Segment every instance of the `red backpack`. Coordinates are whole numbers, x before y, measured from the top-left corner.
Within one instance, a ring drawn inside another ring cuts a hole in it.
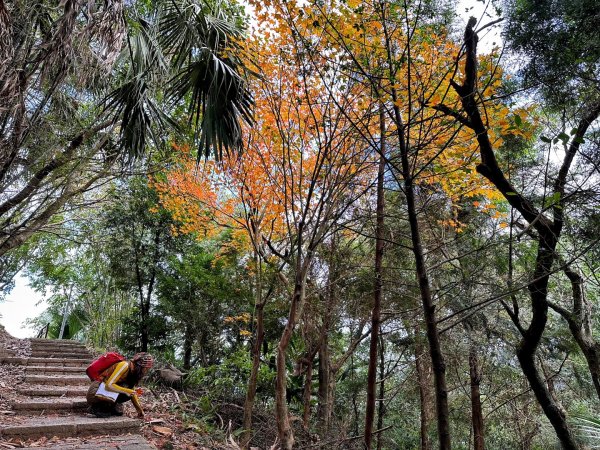
[[[102,373],[114,364],[125,360],[125,357],[120,354],[116,352],[108,352],[95,360],[87,367],[86,372],[91,381],[102,381]]]

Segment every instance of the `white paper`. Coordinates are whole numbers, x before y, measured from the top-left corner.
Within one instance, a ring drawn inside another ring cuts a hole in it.
[[[104,382],[102,382],[99,386],[95,396],[99,396],[104,397],[113,401],[116,401],[117,398],[119,394],[120,393],[107,390]]]

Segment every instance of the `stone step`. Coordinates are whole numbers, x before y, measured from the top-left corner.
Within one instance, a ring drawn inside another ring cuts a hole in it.
[[[47,346],[58,346],[68,348],[75,348],[86,347],[85,343],[77,341],[63,340],[48,340],[44,341],[30,341],[30,347],[33,348]]]
[[[89,355],[91,354],[87,348],[55,347],[46,346],[44,347],[35,347],[31,348],[31,354],[40,353],[74,353],[81,354],[81,353]]]
[[[85,416],[74,416],[31,418],[24,419],[20,424],[4,425],[0,425],[0,437],[4,439],[14,437],[24,440],[39,437],[68,437],[96,435],[114,435],[119,434],[134,433],[139,431],[140,424],[139,420],[123,417],[96,418]]]
[[[42,412],[51,413],[86,409],[88,405],[85,397],[61,397],[57,398],[35,397],[30,397],[32,398],[17,400],[12,403],[12,409],[21,412]]]
[[[30,347],[33,348],[43,346],[58,346],[71,348],[72,347],[87,347],[83,342],[66,340],[47,340],[45,341],[30,341]]]
[[[31,357],[38,358],[61,358],[78,359],[82,359],[91,362],[93,358],[89,353],[67,352],[58,351],[54,352],[35,352],[35,351],[31,353]]]
[[[150,444],[140,435],[128,435],[124,436],[104,437],[77,438],[65,439],[63,443],[49,444],[45,444],[43,448],[58,450],[97,450],[101,449],[122,450],[154,450],[157,448]],[[29,449],[32,450],[34,449],[39,450],[41,447],[24,447],[25,450]],[[72,442],[77,439],[81,442]]]
[[[30,357],[4,357],[0,359],[0,363],[27,366],[33,365],[34,366],[39,366],[43,365],[48,366],[61,366],[59,365],[75,367],[74,366],[86,368],[91,363],[92,359],[87,360],[83,360],[80,358],[52,358]]]
[[[79,385],[86,385],[90,383],[90,381],[87,375],[66,375],[62,376],[56,375],[25,375],[23,379],[24,383],[32,384],[45,385],[55,385],[53,386],[68,385],[72,386]]]
[[[26,366],[25,370],[27,374],[53,374],[51,373],[60,374],[85,374],[85,368],[81,366],[80,367],[74,366]]]
[[[59,386],[37,385],[22,385],[17,388],[17,393],[24,396],[37,397],[78,397],[85,396],[89,386],[79,385],[81,386]]]
[[[92,354],[87,348],[71,347],[47,346],[42,347],[33,347],[30,349],[31,353],[77,353],[81,353]]]
[[[40,345],[62,345],[67,346],[72,345],[79,346],[84,345],[82,342],[73,340],[63,339],[46,339],[33,338],[29,339],[31,346]]]

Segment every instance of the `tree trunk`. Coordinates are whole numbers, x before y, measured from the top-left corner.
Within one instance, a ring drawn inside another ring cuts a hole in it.
[[[600,345],[591,338],[585,335],[579,327],[570,327],[572,334],[583,354],[587,362],[593,384],[595,388],[598,399],[600,400]]]
[[[510,205],[516,209],[538,234],[538,251],[532,279],[528,287],[531,300],[532,316],[528,329],[523,329],[518,321],[518,317],[511,317],[523,335],[517,350],[517,358],[539,404],[552,425],[564,449],[570,450],[579,448],[568,426],[565,416],[552,398],[535,364],[535,355],[543,334],[547,322],[548,304],[547,300],[549,275],[554,261],[556,246],[563,226],[564,202],[564,189],[568,172],[574,157],[590,124],[600,113],[600,104],[590,111],[582,118],[570,144],[554,184],[554,193],[559,199],[552,208],[554,220],[552,221],[529,200],[516,190],[505,176],[496,159],[493,146],[488,135],[487,128],[482,119],[477,102],[479,97],[476,89],[477,71],[477,50],[478,36],[473,28],[478,20],[471,16],[464,34],[465,58],[464,81],[461,86],[451,79],[451,84],[460,97],[466,117],[459,114],[453,114],[457,119],[474,131],[479,147],[481,161],[476,168],[478,172],[489,180],[502,194]]]
[[[323,313],[323,324],[321,329],[319,341],[318,356],[319,365],[318,368],[318,402],[317,413],[319,432],[322,439],[328,433],[330,428],[333,409],[333,385],[335,382],[335,376],[332,372],[333,370],[330,352],[329,351],[329,336],[330,326],[336,302],[336,298],[334,285],[336,277],[336,237],[335,233],[332,237],[328,275],[326,304]]]
[[[382,434],[381,430],[383,429],[383,420],[385,412],[385,405],[383,400],[385,395],[385,354],[384,339],[380,333],[379,340],[379,354],[380,358],[379,363],[379,398],[378,413],[377,430],[379,430],[377,437],[377,450],[381,450],[382,446]]]
[[[396,98],[394,98],[394,109],[398,128],[401,151],[402,170],[409,222],[411,232],[412,248],[415,259],[416,271],[421,298],[433,371],[436,396],[437,421],[440,450],[451,450],[451,445],[447,389],[446,380],[446,365],[439,340],[439,335],[435,313],[435,306],[431,294],[430,284],[423,253],[415,197],[411,168],[408,157],[408,150],[405,140],[401,116]]]
[[[572,335],[582,352],[586,360],[593,384],[595,388],[598,399],[600,400],[600,346],[595,340],[593,336],[589,310],[584,293],[584,281],[580,274],[562,261],[559,262],[564,265],[563,271],[569,279],[571,284],[573,299],[573,306],[571,312],[557,305],[551,304],[549,305],[560,314],[567,322]]]
[[[296,272],[294,289],[292,297],[288,319],[283,331],[276,350],[276,374],[275,397],[275,404],[276,422],[278,433],[279,444],[282,450],[290,450],[293,448],[294,440],[293,432],[290,424],[286,399],[286,378],[287,374],[286,365],[286,354],[298,317],[303,305],[305,296],[305,275],[306,271],[298,262]]]
[[[256,394],[258,375],[260,364],[260,352],[264,338],[264,303],[262,302],[256,305],[256,335],[254,344],[252,350],[252,364],[250,376],[248,382],[245,401],[244,405],[243,422],[244,435],[242,436],[241,443],[243,448],[247,447],[251,439],[252,417],[252,412]]]
[[[384,217],[384,184],[385,162],[385,130],[384,113],[382,108],[380,114],[380,127],[381,145],[378,172],[377,183],[376,234],[374,271],[375,273],[374,288],[374,296],[372,312],[369,361],[368,367],[367,386],[367,396],[365,416],[365,426],[364,437],[366,449],[371,449],[376,397],[377,353],[381,319],[382,276]]]
[[[430,450],[431,447],[428,436],[429,423],[430,419],[430,411],[432,411],[430,387],[430,373],[424,358],[426,352],[422,345],[419,336],[419,327],[415,323],[415,367],[419,392],[420,406],[420,430],[421,450]]]
[[[308,431],[309,427],[310,419],[310,411],[311,413],[310,403],[312,391],[312,380],[313,366],[314,354],[311,350],[309,357],[307,361],[307,365],[305,373],[305,379],[303,397],[303,425],[304,429]]]
[[[400,170],[404,184],[404,191],[411,235],[412,249],[414,255],[416,272],[420,293],[434,375],[439,445],[440,450],[451,450],[451,442],[448,403],[448,395],[446,381],[446,365],[439,340],[439,335],[435,313],[435,307],[431,293],[430,283],[425,262],[418,219],[413,174],[413,166],[409,160],[410,142],[407,136],[406,128],[400,108],[401,101],[396,88],[392,87],[391,91],[393,108],[393,119],[395,123],[400,156]],[[383,20],[383,32],[388,50],[387,57],[390,80],[393,83],[397,82],[396,78],[397,66],[392,55],[391,39],[386,20]],[[408,60],[406,79],[411,81],[411,45],[406,46]],[[409,93],[408,104],[412,100]],[[409,122],[414,118],[409,117]],[[410,116],[410,106],[408,110]]]
[[[318,389],[318,405],[317,414],[321,437],[323,437],[329,430],[332,413],[332,405],[330,401],[330,379],[331,363],[329,349],[328,334],[328,330],[324,330],[318,353],[319,362],[318,373],[319,384]]]
[[[575,450],[579,448],[569,428],[561,408],[554,402],[543,379],[540,375],[535,363],[535,354],[546,325],[548,309],[547,294],[549,275],[552,266],[554,250],[556,246],[556,238],[553,234],[549,236],[540,236],[535,270],[533,276],[534,281],[530,283],[529,290],[532,303],[532,317],[529,328],[525,332],[517,351],[517,357],[524,373],[542,409],[552,425],[562,445],[565,450]]]
[[[264,308],[266,300],[263,297],[262,275],[259,255],[255,252],[254,258],[257,270],[255,292],[256,325],[255,338],[252,348],[252,365],[249,379],[247,385],[243,416],[243,434],[241,437],[241,445],[243,449],[247,448],[252,436],[251,427],[252,429],[252,412],[256,394],[258,375],[260,364],[260,353],[263,346],[265,333],[264,328]]]
[[[474,450],[484,450],[484,422],[483,418],[480,394],[480,388],[481,376],[478,359],[477,350],[475,344],[471,341],[469,356],[470,382],[472,417],[472,421],[474,444]]]
[[[184,352],[183,367],[185,371],[188,371],[191,367],[192,348],[193,342],[193,333],[190,325],[186,325],[185,329],[184,346]]]
[[[141,260],[140,249],[134,243],[136,272],[136,278],[140,304],[140,326],[141,352],[148,352],[149,336],[149,320],[152,294],[156,277],[156,268],[158,264],[160,252],[159,246],[161,237],[161,230],[156,230],[153,239],[154,246],[153,263],[151,267],[151,274],[146,287],[146,293],[144,296],[144,281],[140,266]],[[135,243],[135,229],[133,229],[133,237]],[[141,243],[142,237],[139,238]]]

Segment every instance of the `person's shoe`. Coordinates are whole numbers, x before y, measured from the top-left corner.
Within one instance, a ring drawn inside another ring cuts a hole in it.
[[[102,409],[91,407],[89,410],[89,412],[98,418],[107,418],[111,416],[111,412]]]
[[[114,407],[112,413],[112,415],[117,416],[123,416],[124,412],[124,405],[121,403],[117,403]]]

